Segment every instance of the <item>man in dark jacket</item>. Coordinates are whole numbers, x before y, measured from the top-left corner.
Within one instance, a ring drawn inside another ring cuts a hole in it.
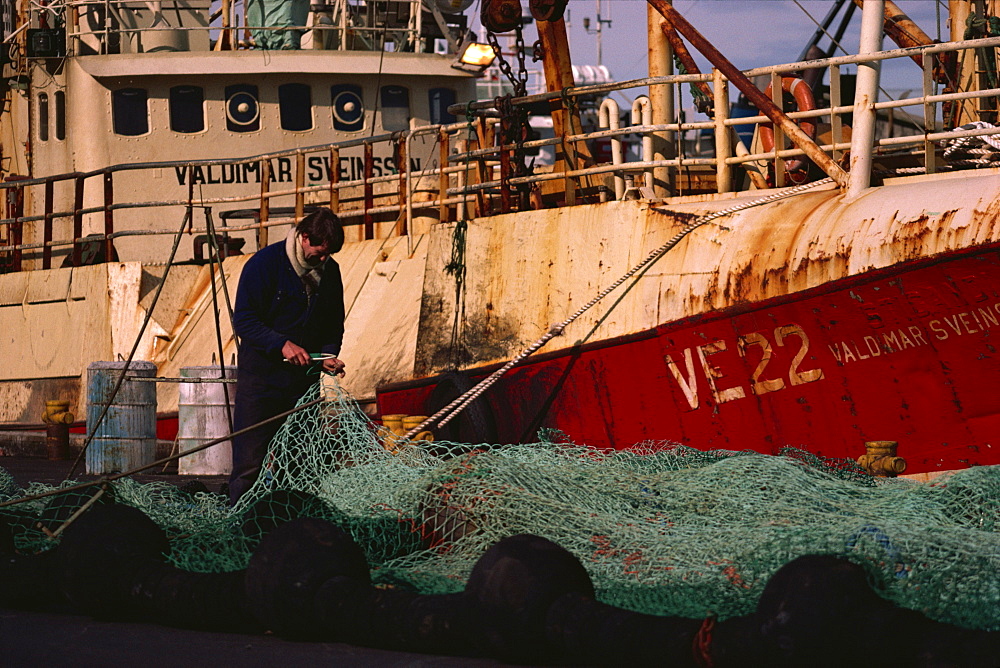
[[[332,355],[321,363],[325,371],[343,376],[345,364],[338,359],[343,337],[345,317],[342,280],[338,264],[328,256],[343,248],[344,232],[339,220],[329,209],[321,208],[302,219],[288,234],[286,239],[263,248],[247,261],[240,278],[234,309],[234,328],[240,339],[234,421],[234,430],[240,430],[290,409],[318,378],[309,374],[312,352]],[[270,441],[281,427],[280,419],[233,439],[233,466],[229,484],[231,503],[235,503],[258,479]]]

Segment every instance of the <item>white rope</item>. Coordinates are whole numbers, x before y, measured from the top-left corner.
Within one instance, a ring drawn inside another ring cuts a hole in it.
[[[686,236],[696,229],[719,218],[747,209],[790,197],[807,190],[832,183],[831,177],[818,181],[801,185],[700,217],[686,226],[664,244],[652,252],[647,257],[561,323],[555,324],[540,338],[503,366],[416,427],[407,432],[402,438],[409,439],[424,430],[430,425],[436,424],[441,428],[495,383],[508,371],[534,353],[552,339],[562,334],[565,328],[629,279],[654,263],[674,247]]]
[[[1000,151],[1000,133],[989,135],[977,135],[957,138],[951,141],[948,147],[944,150],[943,155],[946,159],[957,153],[983,154],[992,152],[979,148],[984,143]],[[996,125],[981,121],[975,121],[960,127],[955,130],[969,130],[994,128]]]

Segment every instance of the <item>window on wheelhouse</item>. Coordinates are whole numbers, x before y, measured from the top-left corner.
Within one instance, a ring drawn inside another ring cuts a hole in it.
[[[455,90],[448,88],[434,88],[429,91],[429,121],[431,125],[439,125],[455,123],[457,120],[455,116],[447,111],[448,107],[456,102],[456,94]]]
[[[48,94],[44,93],[40,93],[37,98],[38,104],[38,137],[40,141],[47,141],[49,137],[49,101]]]
[[[311,87],[305,84],[289,83],[278,86],[278,93],[280,120],[282,129],[292,131],[306,131],[313,129],[313,121],[311,99]]]
[[[404,131],[409,129],[410,114],[409,93],[408,88],[392,85],[381,87],[381,106],[382,126],[385,131],[389,132]]]
[[[65,91],[57,91],[54,93],[55,113],[55,138],[58,140],[64,140],[66,136],[66,116]]]
[[[252,132],[260,129],[260,115],[258,91],[258,86],[245,84],[227,86],[225,90],[227,129],[233,132]]]
[[[185,134],[202,132],[205,128],[204,97],[203,89],[197,86],[183,85],[171,87],[169,93],[169,104],[170,126],[172,131]]]
[[[113,91],[112,108],[113,126],[115,134],[126,136],[135,136],[147,134],[149,130],[148,107],[148,94],[146,90],[137,88],[126,88]]]
[[[362,130],[364,126],[364,107],[361,87],[350,84],[339,84],[331,87],[331,111],[335,130],[341,132],[353,132]]]

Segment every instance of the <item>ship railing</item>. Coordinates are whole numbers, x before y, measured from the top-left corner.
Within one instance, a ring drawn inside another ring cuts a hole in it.
[[[224,234],[253,233],[258,247],[267,243],[269,230],[296,220],[310,205],[330,205],[340,214],[355,241],[418,233],[435,221],[453,221],[530,207],[555,207],[615,198],[646,197],[649,178],[658,168],[673,170],[673,194],[723,193],[735,190],[733,169],[743,168],[763,179],[767,166],[804,155],[804,150],[793,148],[700,155],[680,154],[658,160],[646,150],[640,159],[562,163],[528,172],[518,170],[516,161],[525,154],[548,147],[565,154],[567,147],[597,141],[625,141],[667,134],[676,140],[687,132],[712,132],[717,146],[732,145],[735,126],[765,123],[764,116],[730,118],[721,104],[714,119],[651,123],[647,115],[635,123],[567,136],[503,144],[497,139],[503,119],[493,100],[451,107],[466,120],[451,124],[419,127],[414,130],[236,159],[184,161],[120,165],[94,171],[4,182],[6,209],[0,223],[0,271],[25,269],[21,261],[28,257],[28,268],[50,268],[57,248],[66,265],[86,263],[85,251],[100,247],[95,257],[115,258],[114,240],[141,235],[171,235],[176,229],[139,229],[133,212],[154,209],[221,209],[245,203],[254,220],[215,230]],[[997,128],[941,128],[937,109],[945,103],[1000,96],[998,89],[958,93],[934,93],[931,57],[924,57],[924,95],[876,102],[872,108],[886,111],[917,106],[927,127],[909,136],[878,137],[869,147],[847,141],[842,115],[859,111],[836,96],[841,68],[846,64],[1000,46],[1000,37],[882,52],[865,57],[849,56],[750,70],[745,75],[773,77],[814,68],[828,68],[833,90],[831,107],[787,114],[791,119],[827,119],[831,126],[830,139],[817,147],[839,161],[848,150],[884,154],[908,147],[912,171],[932,172],[949,166],[941,162],[941,142],[997,134]],[[650,86],[667,85],[677,87],[708,81],[716,88],[728,85],[718,72],[707,75],[678,75],[587,86],[512,100],[513,105],[572,100],[630,90],[642,94]],[[179,170],[188,186],[187,198],[125,202],[115,184],[116,174],[140,170]],[[258,191],[209,198],[195,188],[197,172],[215,166],[253,168],[261,177]],[[318,155],[328,161],[326,182],[309,184],[306,167]],[[295,175],[287,186],[275,178],[271,165],[274,160],[287,160]],[[376,176],[374,155],[390,153],[401,168]],[[349,179],[340,174],[341,156],[350,153],[363,167]],[[210,234],[209,224],[197,224],[192,216],[188,231],[198,235]],[[419,150],[425,158],[419,168],[408,158]],[[679,178],[687,173],[705,176],[704,183]],[[631,183],[627,189],[612,187],[617,179]],[[57,226],[69,233],[56,238]],[[774,170],[780,186],[781,169]]]
[[[65,11],[67,50],[69,55],[225,50],[258,48],[284,50],[291,49],[420,51],[425,40],[442,39],[457,45],[457,35],[463,34],[467,20],[461,15],[433,15],[419,0],[389,0],[360,4],[337,0],[309,5],[309,10],[293,11],[291,2],[285,15],[273,17],[274,23],[268,25],[243,2],[236,0],[160,0],[151,3],[143,0],[73,0],[32,6],[30,21],[34,27],[55,24],[54,15]]]
[[[830,127],[829,142],[813,144],[816,149],[839,161],[849,151],[880,155],[906,148],[920,149],[919,163],[897,173],[934,172],[942,168],[940,157],[942,142],[973,136],[994,135],[998,131],[987,127],[973,130],[941,127],[941,105],[970,100],[986,100],[996,109],[1000,87],[961,92],[935,92],[935,55],[953,52],[993,49],[1000,46],[1000,37],[988,38],[889,50],[872,54],[835,57],[748,70],[743,73],[747,78],[770,77],[775,99],[780,104],[781,76],[799,76],[806,70],[827,69],[829,78],[830,106],[807,111],[786,113],[791,120],[813,119],[824,120]],[[624,125],[618,129],[567,136],[566,143],[591,142],[596,139],[636,136],[665,138],[672,145],[685,147],[677,138],[704,131],[714,133],[711,147],[728,146],[731,154],[692,157],[679,149],[674,157],[657,160],[630,160],[618,170],[619,175],[665,167],[675,171],[685,167],[714,165],[714,193],[733,190],[732,166],[743,166],[751,176],[761,175],[769,165],[776,186],[786,185],[783,167],[788,160],[807,155],[807,151],[797,147],[783,148],[777,138],[773,150],[753,152],[733,140],[736,127],[771,122],[763,115],[728,117],[728,107],[716,108],[715,118],[703,121]],[[918,112],[909,116],[915,127],[908,136],[877,136],[871,145],[853,145],[846,131],[848,126],[843,117],[860,111],[840,98],[843,67],[901,58],[922,60],[922,95],[905,99],[876,101],[869,110],[888,117],[896,110],[915,106]],[[715,89],[724,85],[727,100],[729,83],[719,72],[708,74],[690,74],[643,78],[620,82],[583,86],[556,92],[525,96],[511,101],[514,106],[553,103],[650,87],[672,86],[677,99],[683,99],[682,86],[708,84]],[[492,114],[494,101],[481,101],[468,105],[454,105],[449,110],[452,114]],[[587,170],[570,170],[564,174],[571,178],[592,173]],[[892,173],[892,166],[878,165],[885,173]],[[666,117],[676,119],[678,114],[675,108]],[[682,188],[676,188],[669,194],[685,194]]]

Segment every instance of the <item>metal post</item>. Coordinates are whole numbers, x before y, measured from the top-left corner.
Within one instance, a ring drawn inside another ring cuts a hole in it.
[[[412,230],[412,203],[411,180],[412,176],[409,164],[407,146],[413,136],[412,132],[404,138],[397,138],[394,143],[395,160],[399,174],[398,185],[398,200],[401,210],[406,213],[401,217],[401,228],[396,230],[399,236],[409,235]]]
[[[340,153],[339,148],[333,147],[330,151],[329,182],[330,208],[336,215],[340,210],[340,192],[338,187],[340,179]]]
[[[305,194],[303,190],[305,183],[305,153],[297,153],[296,158],[295,187],[295,215],[296,221],[301,220],[304,215],[304,200]]]
[[[364,142],[363,189],[363,214],[364,236],[364,240],[370,240],[374,238],[374,217],[371,210],[374,206],[374,195],[372,179],[374,170],[373,155],[373,145],[369,142]]]
[[[268,245],[268,228],[265,226],[269,218],[270,199],[268,195],[271,176],[270,160],[263,159],[260,166],[261,178],[261,195],[257,236],[258,244],[258,251]]]
[[[603,100],[599,109],[599,128],[615,130],[620,129],[620,110],[616,101],[612,97],[608,97]],[[623,161],[623,153],[621,136],[617,135],[610,138],[612,158],[612,164],[621,165]],[[622,199],[625,192],[625,181],[622,172],[615,171],[613,176],[615,196],[616,201]]]
[[[934,88],[935,84],[933,74],[935,57],[929,57],[923,60],[923,95],[925,99],[923,107],[925,136],[935,131],[936,119],[935,106],[933,102],[927,101],[927,97],[934,94]],[[935,146],[934,142],[925,139],[923,148],[926,174],[936,173]]]
[[[103,243],[104,249],[104,262],[110,262],[113,260],[113,235],[114,229],[113,216],[114,193],[113,184],[113,173],[109,171],[104,173],[104,230],[105,238]]]
[[[43,269],[51,269],[52,249],[51,243],[53,238],[53,219],[54,197],[54,182],[51,178],[45,181],[44,194],[44,199],[43,246]]]
[[[647,6],[648,73],[650,77],[673,75],[673,68],[670,45],[660,26],[662,17],[653,6]],[[648,87],[652,113],[652,124],[659,125],[674,123],[674,93],[672,85],[657,85]],[[673,133],[661,131],[652,134],[653,150],[653,160],[667,160],[673,157]],[[670,196],[670,169],[666,167],[653,168],[654,194],[659,198]]]
[[[713,88],[715,132],[716,171],[717,192],[722,193],[733,191],[732,166],[726,162],[732,155],[732,145],[729,132],[725,122],[729,117],[729,99],[728,82],[723,75],[717,68],[713,68]]]
[[[773,185],[780,188],[786,185],[785,178],[786,174],[784,158],[779,155],[780,151],[785,149],[785,134],[781,124],[773,124],[774,154]],[[782,75],[773,71],[770,76],[771,90],[771,103],[778,109],[783,109],[783,86]]]
[[[834,64],[830,69],[829,79],[830,83],[830,104],[831,108],[841,106],[842,102],[840,66]],[[843,137],[843,122],[841,116],[836,113],[831,113],[830,117],[831,123],[831,143],[835,146],[841,142]],[[843,152],[839,149],[833,147],[831,155],[834,160],[838,160]]]
[[[871,175],[873,146],[875,135],[876,112],[874,106],[877,101],[881,60],[858,64],[857,85],[853,114],[853,122],[849,179],[846,194],[848,199],[856,197],[869,188]],[[868,0],[863,7],[861,36],[858,55],[872,54],[881,50],[883,34],[883,22],[884,0]]]
[[[84,176],[76,176],[74,186],[73,236],[72,266],[80,266],[82,259],[82,250],[80,242],[80,238],[82,237],[83,223],[84,181]]]
[[[442,128],[439,133],[439,221],[443,223],[448,220],[448,205],[444,202],[447,198],[447,192],[449,181],[448,175],[446,170],[449,163],[449,146],[450,140],[446,131]]]

